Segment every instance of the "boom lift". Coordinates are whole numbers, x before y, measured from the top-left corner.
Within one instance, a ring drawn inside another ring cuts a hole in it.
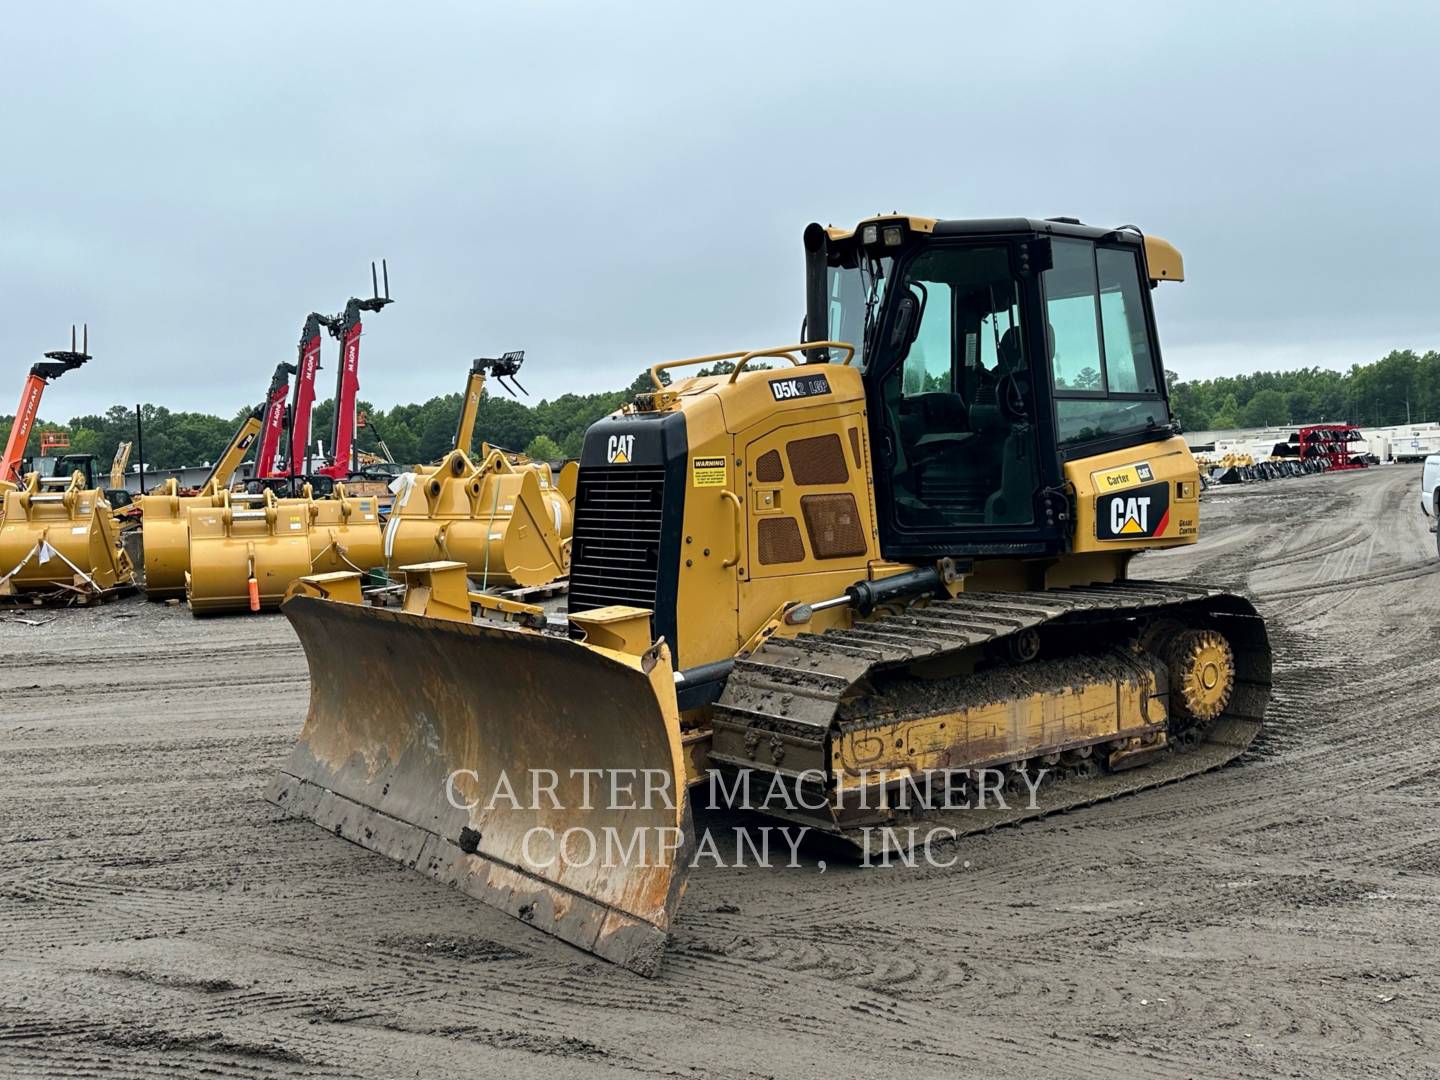
[[[291,410],[288,442],[289,458],[288,476],[293,486],[310,472],[309,448],[311,415],[315,398],[315,386],[323,343],[322,329],[328,320],[325,316],[311,312],[302,327],[293,404]]]
[[[304,581],[284,607],[305,649],[312,679],[310,710],[296,750],[268,792],[274,803],[599,955],[645,973],[655,972],[696,841],[687,792],[713,775],[754,807],[875,857],[1010,822],[1087,804],[1214,768],[1238,756],[1258,734],[1270,691],[1270,651],[1264,624],[1247,598],[1217,587],[1130,579],[1135,553],[1197,543],[1199,472],[1171,421],[1150,288],[1184,276],[1180,253],[1160,238],[1063,219],[942,220],[893,215],[863,220],[853,231],[812,225],[804,231],[807,341],[655,364],[652,390],[588,430],[579,464],[567,627],[552,631],[539,608],[500,605],[469,590],[455,560],[402,567],[410,587],[403,612],[359,606],[357,580]],[[668,798],[595,797],[594,776],[662,778]],[[534,799],[495,798],[502,782],[557,781]],[[731,371],[664,382],[664,371],[724,363]]]
[[[516,396],[515,387],[522,393],[526,392],[516,377],[524,359],[524,350],[503,353],[500,358],[477,358],[473,360],[462,401],[453,448],[470,454],[473,443],[475,425],[487,375],[492,375],[512,396]],[[507,380],[514,381],[514,389]]]

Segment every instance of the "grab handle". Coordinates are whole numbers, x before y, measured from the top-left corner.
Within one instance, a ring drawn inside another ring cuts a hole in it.
[[[722,490],[719,495],[733,504],[734,512],[733,557],[723,562],[721,567],[728,569],[737,565],[740,560],[742,541],[741,532],[743,513],[741,501],[736,494],[728,490]]]

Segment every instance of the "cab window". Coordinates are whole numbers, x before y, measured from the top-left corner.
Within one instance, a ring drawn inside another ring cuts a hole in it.
[[[1144,313],[1137,256],[1133,251],[1099,248],[1096,252],[1100,298],[1100,312],[1108,390],[1118,393],[1155,393],[1157,389],[1155,370]]]
[[[909,397],[935,392],[953,392],[953,379],[954,333],[952,305],[953,299],[950,286],[943,282],[925,282],[914,278],[910,285],[922,299],[919,328],[903,364],[902,394]]]
[[[1098,247],[1089,241],[1057,238],[1052,242],[1053,265],[1043,274],[1051,373],[1056,403],[1059,442],[1062,446],[1167,424],[1170,416],[1159,390],[1157,367],[1144,310],[1141,268],[1134,250]]]

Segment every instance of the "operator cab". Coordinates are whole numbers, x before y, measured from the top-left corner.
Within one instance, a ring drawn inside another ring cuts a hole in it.
[[[1074,514],[1064,490],[1063,462],[1173,436],[1146,281],[1183,277],[1178,252],[1132,229],[1104,230],[1065,220],[942,221],[896,216],[865,221],[855,232],[807,228],[807,338],[854,341],[866,386],[882,544],[885,557],[899,559],[948,554],[1040,554],[1064,551]],[[1153,246],[1163,267],[1147,271],[1147,247]]]

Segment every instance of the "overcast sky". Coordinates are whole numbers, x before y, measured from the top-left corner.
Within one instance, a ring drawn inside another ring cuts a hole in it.
[[[1096,224],[1134,223],[1177,244],[1191,280],[1156,295],[1166,363],[1186,378],[1308,363],[1342,368],[1399,347],[1440,348],[1435,262],[1440,214],[1440,8],[1373,4],[934,4],[762,3],[170,4],[128,2],[14,5],[0,30],[0,409],[9,412],[29,364],[88,319],[95,360],[51,389],[41,415],[54,420],[137,400],[228,415],[259,400],[277,361],[292,360],[302,317],[368,291],[370,258],[388,257],[395,305],[366,322],[361,396],[382,406],[460,390],[470,357],[523,347],[533,398],[619,387],[653,361],[795,339],[803,308],[801,231],[809,221],[847,223],[882,209],[944,217],[1073,215]]]

